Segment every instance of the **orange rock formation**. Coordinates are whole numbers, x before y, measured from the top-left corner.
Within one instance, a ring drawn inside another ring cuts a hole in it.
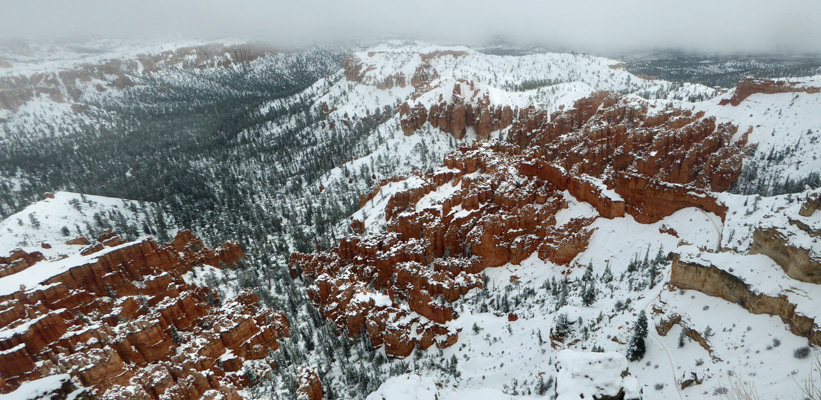
[[[404,357],[416,347],[449,346],[457,340],[457,332],[448,329],[448,322],[457,316],[449,303],[482,284],[478,274],[485,268],[520,262],[533,254],[559,265],[567,265],[588,246],[593,218],[576,218],[557,226],[556,213],[567,206],[563,192],[594,206],[603,219],[632,215],[638,222],[653,223],[685,207],[699,207],[723,217],[727,209],[708,193],[727,189],[738,177],[748,132],[739,134],[736,126],[715,123],[715,119],[686,110],[660,110],[651,112],[646,105],[603,92],[576,102],[574,108],[551,114],[534,108],[493,111],[492,130],[510,125],[508,143],[492,142],[463,147],[445,158],[442,170],[417,176],[422,183],[392,194],[386,206],[387,233],[341,239],[338,248],[318,254],[293,254],[289,263],[293,275],[311,279],[310,297],[324,315],[350,336],[366,331],[375,345],[384,345],[388,355]],[[467,125],[477,127],[476,115],[462,119],[461,94],[454,91],[453,98],[432,109],[405,104],[401,110],[406,134],[427,122],[457,136]],[[363,206],[388,184],[407,178],[385,180],[359,202]],[[420,200],[436,190],[438,200],[421,205]],[[360,220],[352,225],[359,235],[366,230]]]
[[[245,359],[262,359],[278,347],[277,340],[288,333],[288,324],[284,315],[257,306],[257,298],[253,293],[243,292],[237,298],[222,304],[217,294],[208,289],[186,283],[181,276],[202,264],[218,267],[235,265],[244,255],[238,244],[232,242],[213,249],[206,248],[190,231],[181,231],[170,244],[162,246],[150,239],[139,242],[123,243],[115,234],[107,233],[99,238],[111,248],[97,242],[101,247],[64,272],[44,279],[38,286],[0,297],[0,375],[3,379],[2,392],[12,391],[22,382],[58,373],[68,373],[103,399],[214,398],[239,399],[237,390],[247,384],[241,370]],[[10,257],[12,264],[55,262],[18,252]]]
[[[821,88],[815,87],[809,87],[792,83],[785,81],[776,81],[764,79],[746,78],[739,82],[733,96],[729,99],[724,99],[718,104],[737,106],[750,95],[758,93],[767,94],[798,92],[811,93],[817,93],[821,92]]]

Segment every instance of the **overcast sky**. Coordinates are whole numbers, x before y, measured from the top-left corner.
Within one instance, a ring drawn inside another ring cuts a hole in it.
[[[313,43],[389,37],[400,37],[480,44],[494,36],[522,44],[534,44],[569,50],[603,52],[664,48],[712,52],[821,52],[821,0],[582,0],[507,1],[389,0],[298,0],[285,2],[277,0],[139,0],[0,0],[0,39],[43,39],[84,37],[121,38],[155,38],[178,37],[201,39],[236,38],[302,45]]]

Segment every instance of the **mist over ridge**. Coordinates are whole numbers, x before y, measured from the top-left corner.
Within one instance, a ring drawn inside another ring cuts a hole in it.
[[[409,2],[383,2],[368,0],[345,2],[314,0],[299,2],[244,0],[232,2],[182,0],[170,2],[154,0],[130,2],[36,0],[6,5],[0,19],[0,39],[55,40],[86,38],[152,39],[174,37],[201,39],[234,38],[263,41],[284,47],[303,47],[315,44],[336,44],[392,38],[410,38],[423,40],[478,45],[500,38],[515,45],[544,47],[549,49],[600,53],[661,49],[716,53],[818,53],[821,48],[821,3],[807,0],[770,1],[766,0],[731,0],[718,2],[702,0],[679,2],[636,0],[621,2],[590,0],[574,2],[520,0],[502,3],[485,0],[470,2],[439,2],[428,0]]]

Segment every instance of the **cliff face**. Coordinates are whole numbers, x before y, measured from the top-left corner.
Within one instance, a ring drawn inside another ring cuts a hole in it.
[[[765,229],[757,229],[753,235],[753,243],[749,253],[754,254],[762,254],[766,255],[775,261],[792,278],[798,280],[817,284],[821,284],[821,260],[813,255],[810,249],[798,247],[790,243],[789,237],[776,228],[767,228]],[[821,236],[816,233],[816,237]]]
[[[456,316],[449,304],[474,287],[481,287],[481,280],[477,274],[485,268],[520,262],[535,252],[542,258],[566,265],[585,247],[593,230],[587,229],[592,219],[573,219],[564,230],[556,227],[555,213],[567,206],[561,196],[546,182],[516,174],[518,158],[515,146],[498,144],[494,147],[483,145],[461,149],[444,160],[448,169],[418,177],[422,184],[391,196],[385,211],[389,223],[387,234],[341,239],[339,247],[330,252],[311,255],[294,254],[290,261],[293,276],[300,274],[313,280],[309,293],[324,315],[353,336],[366,329],[376,345],[385,344],[387,353],[396,356],[407,356],[416,345],[426,348],[432,344],[448,346],[455,342],[456,334],[445,325]],[[429,207],[418,207],[420,199],[435,192],[443,195]],[[511,180],[518,180],[518,185],[510,185]],[[402,306],[406,303],[410,314]]]
[[[489,88],[472,80],[459,79],[443,81],[438,79],[440,75],[433,63],[448,60],[458,59],[467,53],[458,51],[438,51],[415,55],[419,59],[405,60],[413,62],[413,72],[406,71],[405,65],[395,65],[399,71],[388,75],[375,71],[376,67],[370,59],[375,56],[389,57],[387,53],[369,52],[366,57],[354,55],[344,60],[343,65],[345,78],[349,81],[371,86],[384,90],[411,86],[414,90],[412,98],[403,102],[399,108],[401,127],[405,135],[411,135],[427,123],[459,139],[464,138],[468,128],[473,128],[478,138],[487,139],[491,132],[507,128],[514,121],[517,110],[508,105],[493,104],[490,97]]]
[[[509,140],[527,149],[532,157],[561,168],[572,176],[590,175],[611,183],[619,172],[641,176],[651,181],[690,186],[715,191],[724,191],[735,181],[740,173],[747,132],[736,141],[732,140],[738,127],[728,124],[717,124],[714,118],[686,110],[658,110],[650,113],[646,105],[627,101],[606,93],[600,93],[578,101],[571,110],[547,116],[544,112],[529,109],[511,126]]]
[[[257,306],[257,297],[252,293],[241,293],[237,298],[223,304],[213,291],[184,282],[182,275],[203,264],[217,267],[232,266],[245,256],[237,243],[228,243],[214,249],[205,248],[189,231],[181,231],[170,245],[159,245],[151,239],[125,244],[112,234],[99,238],[104,242],[86,248],[87,257],[72,256],[64,260],[41,260],[38,271],[49,271],[52,263],[80,260],[77,264],[67,265],[62,272],[33,283],[34,287],[0,297],[0,374],[3,378],[2,392],[12,391],[24,382],[55,374],[69,374],[103,399],[211,398],[217,395],[238,399],[237,390],[247,384],[241,372],[244,360],[260,359],[278,348],[277,340],[288,333],[288,324],[283,315]]]
[[[6,257],[0,257],[0,277],[11,275],[24,270],[39,261],[43,260],[44,258],[43,254],[39,252],[28,253],[18,248]]]
[[[766,314],[779,316],[794,334],[805,337],[814,345],[821,345],[821,331],[813,318],[796,311],[797,306],[791,302],[784,294],[776,296],[759,293],[747,283],[730,273],[709,264],[682,261],[678,255],[674,255],[670,283],[678,288],[696,290],[711,296],[718,297],[730,302],[737,304],[754,314]]]
[[[298,377],[296,397],[297,400],[322,400],[323,396],[323,392],[321,383],[315,371],[306,368],[301,370]]]
[[[809,217],[813,215],[817,210],[821,209],[821,195],[817,194],[813,194],[803,203],[799,211],[799,215],[805,217]]]
[[[728,99],[724,99],[720,102],[720,106],[729,104],[733,106],[738,106],[744,100],[751,95],[759,93],[762,94],[788,93],[794,92],[815,93],[821,92],[821,88],[815,87],[809,87],[804,85],[796,84],[786,81],[776,81],[764,79],[747,78],[740,80],[732,97]]]

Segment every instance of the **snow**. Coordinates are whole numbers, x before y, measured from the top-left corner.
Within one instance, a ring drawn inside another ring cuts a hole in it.
[[[55,276],[74,268],[93,263],[102,256],[111,252],[135,245],[138,241],[133,242],[129,242],[113,247],[107,247],[97,252],[87,255],[75,254],[62,258],[49,261],[41,261],[28,268],[14,274],[0,277],[0,296],[9,295],[23,288],[27,290],[40,290],[45,289],[48,285],[42,285],[42,283]]]
[[[524,396],[514,396],[508,395],[497,389],[485,388],[467,388],[455,390],[451,388],[439,388],[434,378],[412,374],[408,374],[389,379],[381,385],[379,389],[368,396],[366,400],[453,400],[466,399],[479,400],[532,399],[536,397]]]
[[[0,222],[0,255],[6,255],[16,249],[20,248],[28,252],[40,251],[46,258],[55,258],[62,255],[77,253],[77,246],[63,244],[68,240],[81,236],[93,237],[88,231],[88,227],[98,230],[105,229],[97,223],[95,215],[99,215],[99,220],[112,226],[116,230],[116,215],[121,214],[125,222],[141,231],[142,224],[149,221],[149,214],[153,217],[154,213],[149,203],[116,198],[59,191],[52,194],[55,198],[46,198],[30,205]],[[52,249],[45,249],[40,245],[44,243],[51,245]],[[64,226],[69,232],[68,237],[61,231]],[[39,222],[39,227],[35,226],[31,215]],[[117,231],[122,236],[127,232]],[[175,232],[169,232],[170,236]]]
[[[226,352],[221,355],[218,359],[219,362],[224,362],[232,359],[236,357],[232,350],[230,349],[226,349]]]
[[[382,385],[378,391],[373,393],[367,397],[367,400],[435,400],[439,399],[438,392],[436,385],[433,379],[429,377],[423,377],[416,375],[407,375],[389,379]]]
[[[24,343],[21,343],[9,349],[0,351],[0,355],[7,355],[18,351],[26,347]],[[0,333],[0,337],[1,335],[4,339],[7,338],[14,336],[13,334],[11,335],[5,334],[1,332]]]
[[[796,306],[796,312],[818,320],[821,315],[821,311],[818,307],[817,299],[821,298],[821,286],[791,279],[778,264],[769,257],[759,254],[739,254],[731,252],[715,253],[702,252],[692,246],[682,246],[680,252],[682,261],[707,266],[711,265],[739,278],[748,285],[751,291],[774,297],[785,296],[788,301]]]
[[[455,185],[448,183],[446,183],[440,186],[417,202],[415,206],[416,210],[421,210],[429,208],[441,208],[442,201],[443,202],[461,189],[461,180]]]
[[[632,377],[622,377],[622,373],[628,369],[628,362],[624,355],[612,352],[604,353],[595,353],[570,350],[562,350],[557,355],[557,395],[556,400],[576,400],[580,398],[591,398],[595,395],[616,396],[622,388],[627,399],[639,398],[641,394],[638,381]]]
[[[626,364],[634,378],[626,384],[634,394],[640,388],[646,398],[708,399],[716,389],[727,387],[733,375],[754,383],[764,398],[789,399],[798,397],[795,370],[808,367],[810,362],[794,360],[792,350],[807,343],[805,339],[790,334],[778,317],[750,314],[736,305],[692,291],[679,291],[665,286],[670,273],[669,252],[732,250],[747,253],[755,227],[789,227],[789,219],[798,220],[817,230],[821,225],[821,212],[809,217],[796,216],[800,203],[810,192],[797,195],[760,198],[723,193],[713,194],[729,208],[725,219],[698,208],[682,209],[654,224],[640,224],[631,217],[595,220],[589,246],[567,268],[543,261],[534,254],[518,265],[508,265],[484,271],[488,279],[487,298],[476,288],[455,304],[460,318],[448,323],[449,329],[460,331],[458,344],[435,355],[436,349],[426,350],[422,359],[410,356],[412,366],[428,356],[441,361],[458,357],[458,379],[436,371],[406,373],[387,380],[369,399],[446,398],[527,398],[539,378],[556,377],[556,362],[562,348],[586,355],[594,345],[623,355],[638,311],[646,310],[650,325],[644,361]],[[479,96],[488,95],[494,105],[536,104],[551,111],[572,106],[574,101],[600,89],[623,92],[636,99],[646,91],[669,87],[664,81],[641,81],[623,71],[610,72],[607,60],[591,57],[548,54],[519,57],[479,56],[468,50],[466,56],[433,58],[430,62],[440,75],[431,85],[432,91],[404,101],[426,105],[449,99],[458,80],[473,80]],[[761,173],[796,178],[820,171],[818,145],[806,131],[821,132],[821,96],[805,94],[753,95],[738,107],[718,106],[717,90],[685,84],[665,99],[649,100],[649,113],[662,112],[668,104],[715,116],[718,123],[730,122],[740,126],[735,141],[752,125],[749,143],[758,145],[755,157],[759,159],[773,146],[795,145],[796,150]],[[819,296],[811,285],[792,281],[767,257],[742,254],[706,255],[736,272],[745,267],[759,290],[774,295],[785,292],[803,311],[815,316],[810,300]],[[380,133],[391,138],[369,155],[348,163],[351,167],[372,164],[377,157],[396,161],[395,170],[407,171],[405,161],[418,166],[427,166],[410,149],[418,143],[445,134],[427,124],[407,138],[398,129],[398,119],[391,119]],[[556,310],[554,298],[542,288],[545,281],[567,278],[572,282],[581,278],[588,263],[599,278],[607,267],[615,277],[611,284],[595,283],[599,292],[596,303],[588,307],[582,305],[575,285],[567,305]],[[376,82],[398,71],[411,71],[408,65],[420,62],[412,53],[420,49],[386,45],[378,49],[390,54],[357,54],[370,65],[391,65],[366,72]],[[675,313],[682,316],[684,325],[703,333],[709,325],[717,334],[708,338],[713,355],[688,339],[681,349],[677,343],[681,327],[675,325],[665,337],[657,334],[654,326]],[[384,231],[384,209],[391,195],[402,190],[399,184],[390,184],[354,216],[365,221],[369,232]],[[519,320],[510,323],[505,312],[479,312],[479,303],[503,296],[515,297],[526,290],[534,290],[536,294],[511,308]],[[567,225],[572,219],[598,217],[596,209],[564,192],[567,207],[556,214],[558,227]],[[661,254],[656,286],[640,286],[642,277],[627,272],[630,262]],[[571,338],[551,348],[549,333],[560,313],[566,313],[572,326]],[[417,202],[416,210],[434,207],[457,188],[446,183]],[[522,91],[511,90],[506,84],[541,78],[556,79],[553,85]],[[797,245],[817,252],[818,242],[792,228],[789,236]],[[704,383],[682,390],[679,383],[695,373]],[[620,196],[593,178],[604,195],[619,201]],[[672,99],[703,94],[708,100],[695,103]],[[450,211],[456,217],[466,216],[468,212],[457,206]],[[628,303],[622,311],[614,310],[618,303]],[[441,51],[443,47],[432,46],[424,51]],[[772,346],[774,337],[780,339],[781,346]],[[578,321],[588,330],[583,336]],[[394,152],[406,158],[392,158]]]
[[[674,251],[733,273],[762,293],[787,296],[805,315],[818,315],[812,301],[820,295],[816,286],[790,280],[772,260],[760,255],[747,255],[756,227],[784,228],[792,243],[820,254],[818,241],[790,225],[790,219],[821,229],[821,212],[809,217],[796,216],[801,201],[811,190],[797,195],[765,197],[715,194],[729,209],[725,219],[697,208],[686,208],[654,224],[640,224],[631,217],[595,220],[589,246],[567,267],[543,261],[534,254],[521,263],[487,270],[487,295],[475,288],[455,304],[460,317],[446,325],[451,332],[459,331],[459,342],[451,348],[421,352],[438,360],[458,359],[458,379],[436,370],[406,373],[388,379],[367,399],[485,399],[530,398],[537,379],[557,378],[560,394],[623,386],[632,393],[641,388],[646,398],[707,399],[734,374],[755,382],[764,399],[797,399],[797,371],[810,369],[810,360],[796,360],[791,352],[808,341],[789,333],[778,317],[750,314],[736,305],[693,291],[675,290],[664,285],[670,272],[669,261],[660,262],[656,286],[641,286],[643,275],[626,271],[630,262]],[[260,105],[263,114],[308,98],[315,112],[325,103],[336,110],[329,111],[326,122],[356,121],[388,106],[393,113],[360,142],[356,156],[320,178],[328,193],[368,193],[371,174],[378,180],[396,175],[411,176],[404,181],[389,183],[353,217],[364,221],[368,232],[385,231],[385,207],[392,194],[427,183],[413,172],[435,168],[455,146],[476,140],[471,128],[465,139],[458,141],[427,123],[410,137],[402,133],[396,107],[402,103],[430,105],[450,98],[456,85],[472,100],[487,95],[492,105],[524,106],[532,104],[551,112],[571,107],[575,101],[599,90],[626,93],[629,99],[672,88],[669,82],[640,79],[623,70],[609,68],[617,61],[583,55],[546,53],[521,56],[491,56],[464,47],[390,42],[354,54],[364,65],[365,82],[380,82],[399,72],[409,79],[423,63],[421,55],[438,51],[459,51],[465,55],[434,57],[428,61],[438,75],[427,92],[418,92],[411,86],[384,89],[346,80],[341,69],[298,94]],[[733,94],[685,83],[664,99],[650,100],[650,113],[661,112],[668,104],[715,116],[718,123],[729,122],[740,126],[734,142],[752,126],[749,143],[757,146],[751,159],[762,164],[759,174],[796,179],[821,170],[817,140],[821,137],[821,94],[793,93],[751,96],[736,107],[717,104]],[[27,251],[40,250],[49,258],[24,272],[0,279],[0,294],[18,289],[21,284],[29,288],[75,264],[90,262],[102,253],[56,261],[66,250],[61,228],[68,225],[74,238],[76,225],[83,227],[93,214],[118,209],[139,227],[143,213],[128,214],[123,200],[88,196],[81,212],[68,203],[80,195],[58,192],[55,199],[37,203],[0,223],[0,254],[21,246]],[[57,133],[70,131],[74,112],[48,98],[39,97],[24,105],[11,122],[22,124],[59,121]],[[566,278],[572,283],[581,278],[588,263],[592,266],[599,295],[592,307],[582,305],[574,285],[566,305],[558,307],[543,283]],[[678,348],[679,326],[674,326],[666,336],[659,336],[653,326],[673,314],[681,315],[684,325],[703,333],[709,326],[716,334],[707,338],[713,354],[691,341]],[[622,358],[637,312],[646,310],[650,326],[644,361],[629,364]],[[562,193],[569,206],[556,214],[557,226],[566,226],[572,219],[598,217],[595,207]],[[11,60],[24,74],[95,61],[57,56],[45,61]],[[234,273],[200,265],[184,276],[185,281],[197,284],[219,283]],[[480,312],[480,303],[504,296],[520,299],[512,311],[519,319],[509,323],[506,313],[495,310]],[[444,184],[418,201],[415,209],[435,208],[462,185]],[[551,346],[549,333],[560,313],[566,313],[573,326],[569,339]],[[380,293],[358,293],[353,301],[389,305],[391,300]],[[771,149],[780,150],[791,147],[784,161],[768,164],[763,161]],[[297,120],[266,127],[268,136],[284,135]],[[696,373],[705,383],[681,391],[679,382]],[[612,200],[622,199],[596,178],[590,178]],[[672,98],[704,94],[709,100],[693,103]],[[608,267],[615,278],[609,285],[597,280]],[[330,129],[316,129],[316,140],[326,140],[333,133]],[[228,285],[218,285],[223,299],[235,296]],[[614,375],[627,367],[635,378],[622,379]],[[531,89],[516,88],[519,83],[545,81]],[[807,85],[821,86],[820,76],[803,79]],[[27,215],[37,215],[42,226],[35,230]],[[453,216],[464,217],[471,212],[454,206]],[[32,238],[55,246],[45,251]],[[592,346],[599,346],[609,353],[590,353]],[[588,372],[589,380],[572,372],[580,370]],[[467,91],[467,81],[474,82],[475,93]],[[531,298],[520,295],[529,289],[535,293]],[[674,229],[677,236],[660,231]],[[630,302],[620,311],[614,306]],[[408,362],[420,363],[414,354]],[[344,232],[348,221],[336,232]],[[733,252],[708,253],[722,249]]]
[[[68,374],[52,375],[22,383],[19,388],[12,392],[7,394],[0,394],[0,400],[31,400],[43,398],[44,396],[61,388],[63,384],[71,379]]]
[[[738,125],[739,129],[733,140],[738,140],[748,128],[752,128],[747,144],[756,144],[755,154],[744,162],[756,161],[763,168],[758,171],[760,176],[768,176],[780,181],[787,178],[795,179],[804,177],[813,172],[821,171],[821,160],[818,156],[818,141],[821,137],[821,97],[821,93],[778,93],[776,94],[753,94],[736,106],[727,105],[719,106],[720,97],[687,106],[697,111],[705,111],[706,116],[715,116],[718,123],[728,122]],[[764,162],[771,150],[785,150],[788,146],[791,150],[782,161],[770,164]],[[801,80],[819,86],[821,75]],[[731,93],[722,97],[729,97]]]
[[[356,157],[321,177],[319,183],[325,187],[325,193],[348,193],[353,185],[361,193],[371,190],[365,181],[348,177],[366,169],[378,180],[398,175],[408,176],[415,171],[425,171],[439,166],[443,157],[458,145],[472,142],[477,139],[473,128],[468,126],[465,138],[457,140],[427,123],[407,137],[400,128],[400,117],[396,110],[401,103],[429,105],[451,101],[454,86],[460,86],[462,95],[467,102],[487,96],[491,106],[525,107],[531,104],[551,112],[572,107],[575,101],[601,90],[622,93],[638,98],[639,94],[652,97],[654,93],[673,90],[670,82],[640,79],[621,69],[610,68],[619,61],[584,55],[548,53],[513,56],[500,56],[484,54],[463,46],[447,46],[416,42],[395,41],[380,44],[354,53],[351,57],[361,64],[362,83],[347,80],[342,71],[320,80],[298,95],[270,102],[259,108],[263,112],[278,107],[285,107],[297,99],[308,98],[313,100],[313,110],[319,115],[326,103],[330,112],[326,122],[357,121],[389,106],[394,113],[357,146]],[[379,196],[337,227],[338,231],[347,231],[352,218],[364,221],[368,233],[385,231],[384,207],[388,198],[398,187],[390,185]],[[418,90],[410,85],[379,89],[372,85],[403,75],[407,84],[420,67],[436,71],[436,78],[427,86]],[[717,94],[716,90],[700,85],[683,85],[669,93],[668,98],[685,93],[713,97]],[[299,122],[294,120],[288,123],[268,126],[268,135],[280,135]],[[621,196],[601,185],[602,194],[618,201]],[[329,128],[316,131],[318,141],[324,139],[333,133]],[[516,87],[524,82],[536,82],[532,89]],[[424,61],[420,54],[441,53]],[[491,137],[503,137],[505,132],[491,132]],[[475,92],[468,91],[469,81],[474,86]],[[455,57],[451,52],[462,53]]]
[[[815,193],[821,193],[821,189],[807,190],[802,193],[767,197],[757,196],[743,196],[726,193],[717,194],[718,198],[729,207],[726,218],[721,247],[731,249],[737,252],[748,252],[752,244],[752,235],[756,229],[775,228],[787,238],[791,246],[808,249],[813,257],[821,258],[821,243],[818,238],[805,231],[794,226],[793,223],[799,222],[806,225],[811,231],[821,231],[821,213],[815,213],[807,217],[801,216],[798,213],[806,198]]]
[[[681,329],[675,326],[662,340],[675,364],[675,374],[678,379],[688,379],[694,373],[705,382],[700,385],[683,390],[684,398],[695,399],[703,398],[705,392],[712,393],[715,388],[728,386],[732,375],[754,384],[761,398],[790,400],[800,398],[799,386],[811,367],[812,361],[796,359],[793,355],[794,349],[807,345],[807,339],[792,335],[777,316],[750,314],[737,305],[694,291],[664,292],[659,300],[668,304],[667,315],[674,313],[684,316],[684,322],[691,328],[704,334],[708,326],[715,334],[707,339],[714,353],[714,358],[696,343],[687,339],[683,347],[678,347],[677,340]],[[775,345],[776,338],[779,344]]]
[[[54,284],[43,284],[47,280],[68,270],[95,262],[99,257],[122,248],[134,245],[136,241],[129,242],[113,247],[107,247],[97,252],[84,256],[78,253],[83,245],[69,245],[64,242],[81,235],[91,236],[87,229],[93,225],[98,230],[103,230],[100,222],[109,224],[116,230],[119,216],[121,221],[131,225],[137,233],[142,221],[148,223],[150,210],[145,203],[115,198],[66,192],[55,192],[52,197],[32,204],[0,222],[0,254],[5,255],[16,249],[21,249],[29,253],[36,252],[42,253],[46,259],[16,273],[0,277],[0,296],[8,295],[20,290],[43,290]],[[67,237],[62,231],[64,226],[71,233]],[[133,237],[139,242],[148,237]],[[50,248],[44,248],[42,244],[49,244]]]
[[[93,78],[87,81],[80,79],[64,82],[65,76],[62,72],[81,70],[90,65],[103,65],[112,60],[121,61],[123,65],[133,64],[137,67],[127,73],[133,79],[142,74],[142,64],[136,61],[142,55],[158,55],[167,51],[174,51],[193,46],[201,46],[215,43],[197,40],[155,41],[93,40],[74,43],[28,43],[24,46],[0,46],[0,58],[10,61],[13,68],[0,68],[0,79],[11,81],[13,87],[23,83],[33,89],[37,87],[48,94],[36,94],[22,104],[17,111],[0,110],[0,143],[8,136],[27,139],[31,137],[54,137],[86,132],[84,127],[109,124],[106,120],[117,116],[97,107],[97,100],[115,98],[124,92],[110,83],[118,76],[111,74],[105,75],[104,80]],[[240,43],[234,40],[222,40],[217,43],[227,45]],[[80,104],[86,111],[80,112],[75,110],[72,103]],[[98,85],[107,89],[102,93],[97,90]],[[157,64],[164,66],[162,59]]]
[[[0,329],[0,340],[8,340],[15,336],[23,334],[28,331],[30,327],[34,325],[46,317],[49,314],[45,314],[36,318],[28,320],[24,323],[10,328],[6,327],[7,328]],[[59,310],[63,312],[63,309]]]
[[[624,199],[613,189],[608,188],[601,179],[587,175],[583,175],[582,179],[587,181],[593,183],[601,194],[605,197],[613,201],[624,202]]]
[[[192,267],[190,272],[183,274],[183,278],[185,282],[196,286],[207,287],[217,291],[221,299],[228,300],[234,298],[239,294],[239,289],[231,285],[223,285],[219,283],[230,281],[233,276],[239,272],[233,269],[221,269],[208,265],[198,265]]]
[[[630,261],[672,251],[697,253],[736,272],[747,267],[750,282],[757,283],[760,291],[776,295],[783,292],[806,313],[815,316],[811,300],[821,295],[815,285],[792,281],[772,261],[761,255],[707,254],[698,248],[716,250],[727,230],[718,216],[696,208],[686,208],[654,224],[639,224],[630,216],[612,219],[599,218],[592,224],[595,229],[587,250],[578,255],[571,265],[593,265],[594,276],[600,276],[606,266],[611,269],[615,280],[610,288],[600,282],[595,283],[600,292],[596,302],[590,307],[583,307],[574,287],[569,298],[569,304],[556,311],[554,300],[541,286],[545,281],[567,277],[572,281],[581,278],[585,268],[560,267],[541,260],[535,254],[519,264],[485,270],[489,283],[487,287],[490,298],[504,294],[512,297],[532,288],[537,294],[512,308],[519,320],[510,323],[504,313],[479,311],[476,302],[481,291],[474,288],[455,306],[461,317],[448,324],[449,328],[460,331],[458,344],[442,351],[438,359],[445,360],[457,355],[460,377],[453,381],[435,372],[404,374],[390,379],[368,399],[426,398],[422,397],[402,397],[406,393],[424,397],[434,392],[440,399],[473,397],[512,398],[512,389],[517,383],[520,396],[540,378],[555,377],[561,391],[562,373],[555,374],[564,357],[577,360],[576,368],[592,371],[579,365],[601,355],[590,353],[591,346],[600,346],[611,355],[609,371],[629,368],[631,377],[620,383],[632,394],[642,390],[645,398],[701,399],[722,387],[727,387],[733,375],[755,383],[759,393],[773,399],[793,399],[799,389],[792,379],[798,369],[810,361],[795,361],[792,350],[806,344],[806,339],[791,335],[777,316],[753,315],[733,304],[692,291],[670,291],[664,285],[670,272],[670,263],[661,263],[656,287],[630,290],[626,280],[620,279]],[[680,349],[677,342],[681,328],[675,325],[665,337],[656,334],[655,325],[674,314],[682,315],[684,324],[702,333],[709,325],[716,334],[708,338],[713,351],[712,355],[688,338]],[[645,359],[640,362],[628,363],[622,358],[639,309],[647,312],[650,326]],[[557,214],[557,224],[562,225],[574,217],[596,216],[595,209],[564,192],[569,206]],[[572,326],[571,338],[551,349],[549,334],[559,313],[567,313]],[[692,372],[705,382],[682,391],[679,382],[690,377]],[[613,375],[598,371],[595,375],[608,382],[600,387],[614,387]],[[614,304],[632,299],[625,311],[614,312]],[[587,338],[580,334],[579,319],[589,328]],[[728,201],[731,213],[744,199]],[[679,237],[660,232],[660,228],[673,228]],[[589,383],[570,385],[583,391],[591,388]],[[594,322],[602,312],[604,320],[600,325]],[[653,313],[654,308],[664,309],[664,314]],[[773,346],[773,339],[780,339],[781,346]],[[573,351],[567,355],[558,351],[565,348]],[[797,212],[798,201],[790,209]],[[545,341],[539,344],[538,333]],[[438,351],[429,349],[426,354]]]
[[[392,196],[396,193],[424,185],[425,181],[416,176],[412,176],[407,179],[397,182],[390,182],[381,188],[378,194],[363,207],[353,214],[352,218],[363,221],[368,232],[376,233],[385,231],[386,225],[385,207]]]
[[[586,218],[598,216],[598,213],[593,206],[588,203],[579,201],[566,190],[562,194],[564,199],[568,204],[569,206],[558,211],[555,216],[557,226],[565,226],[570,220],[580,218]]]
[[[102,40],[98,39],[80,43],[65,44],[28,42],[22,52],[20,48],[8,47],[0,47],[0,56],[13,64],[13,68],[0,69],[0,77],[20,75],[28,76],[38,73],[46,73],[75,68],[84,64],[99,64],[109,60],[127,60],[134,59],[143,54],[156,54],[181,48],[208,44],[210,42],[199,40],[177,40],[173,41],[163,40]],[[229,44],[238,42],[224,39],[221,43]]]
[[[381,293],[373,292],[363,292],[361,291],[356,294],[352,300],[353,303],[368,303],[373,300],[375,307],[387,307],[391,306],[393,302],[391,300],[389,296]]]

